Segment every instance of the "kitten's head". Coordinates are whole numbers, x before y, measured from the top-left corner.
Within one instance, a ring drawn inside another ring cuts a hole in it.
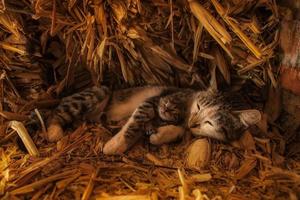
[[[172,122],[177,122],[182,119],[181,118],[182,114],[181,109],[182,109],[180,105],[182,105],[181,104],[177,102],[177,99],[168,97],[169,96],[164,96],[166,97],[161,97],[159,100],[158,113],[162,120]]]
[[[232,141],[238,139],[246,129],[247,127],[256,123],[261,119],[261,113],[257,110],[252,110],[232,111],[229,107],[224,104],[219,96],[209,91],[205,91],[197,93],[191,107],[190,114],[188,121],[188,126],[191,131],[193,135],[205,136],[225,141]]]

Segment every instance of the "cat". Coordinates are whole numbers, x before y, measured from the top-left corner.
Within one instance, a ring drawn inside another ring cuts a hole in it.
[[[58,106],[54,111],[48,123],[48,134],[47,139],[50,141],[56,141],[63,136],[63,128],[75,120],[80,119],[92,122],[96,122],[100,121],[101,116],[109,100],[110,99],[110,104],[106,110],[106,118],[110,121],[120,121],[129,117],[139,103],[145,103],[146,99],[149,107],[148,110],[152,106],[153,117],[147,116],[145,120],[149,122],[149,123],[143,123],[145,132],[151,135],[151,132],[154,132],[154,128],[167,123],[171,124],[175,124],[182,120],[181,117],[181,104],[178,103],[178,98],[180,98],[180,94],[176,94],[176,98],[167,98],[168,94],[173,93],[178,89],[169,87],[140,87],[132,89],[126,89],[113,92],[112,98],[109,98],[110,94],[108,88],[104,87],[99,88],[97,87],[93,87],[67,97],[63,98]],[[153,118],[158,117],[150,123],[150,121],[146,119],[150,117]],[[154,109],[158,106],[158,110]]]
[[[144,87],[133,88],[111,92],[107,87],[97,87],[89,88],[79,93],[63,98],[60,104],[54,111],[53,117],[49,120],[48,127],[48,141],[56,141],[63,136],[63,127],[74,120],[80,118],[95,121],[99,120],[101,115],[104,113],[108,121],[118,121],[128,119],[126,123],[117,134],[106,143],[103,149],[103,154],[122,154],[137,142],[137,140],[147,133],[149,136],[150,143],[158,145],[171,142],[183,136],[186,129],[190,130],[193,135],[198,136],[205,136],[224,141],[232,141],[238,139],[247,127],[258,122],[261,117],[260,111],[254,109],[238,111],[233,111],[228,103],[224,101],[221,95],[209,89],[204,91],[197,91],[190,89],[181,89],[173,87],[159,86],[148,86]]]

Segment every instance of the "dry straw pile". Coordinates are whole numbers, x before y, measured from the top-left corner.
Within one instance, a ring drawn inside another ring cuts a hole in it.
[[[151,1],[129,0],[1,0],[0,5],[0,64],[1,70],[0,89],[0,121],[0,197],[7,199],[87,199],[163,199],[171,198],[188,199],[272,199],[276,197],[296,199],[300,192],[300,169],[297,145],[292,144],[287,148],[291,141],[280,134],[283,130],[272,122],[279,116],[275,109],[271,116],[266,115],[259,125],[259,129],[246,132],[242,139],[233,145],[204,140],[193,142],[205,145],[201,153],[206,157],[195,161],[190,161],[192,153],[185,153],[192,140],[189,136],[179,143],[163,146],[158,148],[141,143],[126,155],[114,157],[105,157],[101,152],[104,143],[111,135],[116,126],[104,127],[97,125],[81,125],[56,144],[49,144],[43,138],[44,123],[37,133],[29,136],[24,126],[28,121],[30,111],[49,110],[59,102],[52,97],[87,87],[90,83],[112,85],[116,88],[133,85],[150,84],[167,84],[202,88],[206,86],[229,85],[238,89],[248,82],[259,87],[267,85],[277,86],[276,75],[277,48],[279,36],[280,13],[275,0],[197,0],[191,1],[177,0],[157,0]],[[23,136],[30,154],[20,151],[15,142],[19,134]],[[268,108],[276,106],[276,98],[271,98]],[[188,164],[201,162],[201,167]]]

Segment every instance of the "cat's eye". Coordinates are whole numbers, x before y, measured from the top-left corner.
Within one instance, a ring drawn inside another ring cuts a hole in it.
[[[200,126],[200,124],[193,124],[193,125],[189,127],[191,128],[196,128]]]
[[[204,124],[208,124],[212,126],[214,125],[209,121],[205,121]]]
[[[197,104],[197,107],[200,111],[200,107],[199,104]]]

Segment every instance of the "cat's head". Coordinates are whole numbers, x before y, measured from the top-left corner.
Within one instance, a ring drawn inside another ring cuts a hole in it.
[[[164,96],[159,99],[158,112],[158,113],[162,120],[172,122],[177,122],[181,120],[182,116],[182,107],[181,102],[177,101],[179,100],[175,98],[171,98],[168,96]]]
[[[261,119],[261,115],[259,111],[254,109],[248,110],[235,111],[231,110],[229,106],[226,105],[218,95],[209,91],[204,91],[196,94],[191,106],[190,115],[188,121],[188,126],[193,135],[205,136],[225,141],[232,141],[238,139],[246,129],[249,126],[257,123]]]

